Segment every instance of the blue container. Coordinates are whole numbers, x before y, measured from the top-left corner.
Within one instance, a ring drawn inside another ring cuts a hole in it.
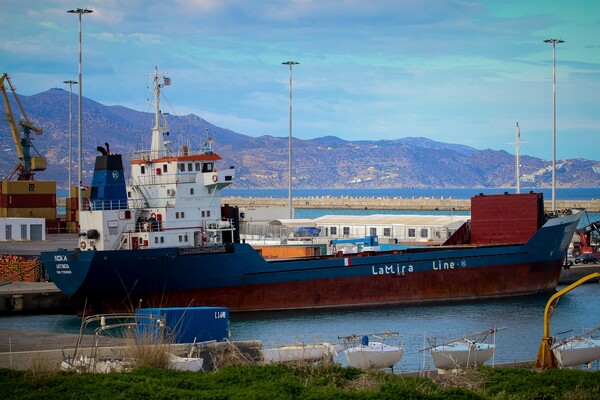
[[[227,307],[173,307],[171,308],[144,308],[136,310],[136,315],[146,316],[150,315],[155,316],[160,316],[165,318],[165,323],[172,333],[173,339],[173,343],[186,343],[210,341],[226,341],[229,337],[229,311]]]

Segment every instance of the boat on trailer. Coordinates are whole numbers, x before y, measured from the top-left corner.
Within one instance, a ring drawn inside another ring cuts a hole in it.
[[[335,346],[329,343],[320,343],[312,344],[298,343],[296,344],[288,345],[272,348],[263,349],[263,360],[265,364],[276,363],[301,362],[310,362],[327,361],[338,355]]]
[[[591,363],[600,359],[600,337],[598,337],[598,331],[600,331],[600,326],[576,336],[560,340],[556,339],[554,344],[551,349],[559,365],[564,368],[573,367]]]
[[[429,350],[435,366],[439,372],[444,372],[448,370],[462,369],[472,367],[483,364],[494,357],[496,347],[495,340],[495,334],[501,329],[493,328],[486,331],[475,333],[471,335],[447,341],[439,338],[429,338],[430,344],[428,348],[422,350]],[[486,341],[491,334],[492,339],[490,342]]]
[[[221,167],[212,137],[200,137],[176,150],[164,138],[169,132],[159,106],[160,92],[167,84],[156,69],[154,74],[155,118],[150,149],[135,151],[131,159],[129,176],[126,180],[121,155],[113,153],[107,144],[99,146],[89,195],[80,211],[79,243],[76,249],[59,249],[41,253],[41,260],[50,278],[63,293],[83,306],[85,301],[92,312],[132,312],[141,302],[143,307],[223,306],[234,312],[416,304],[473,300],[536,294],[555,291],[568,246],[581,216],[581,210],[575,209],[545,212],[542,193],[476,195],[471,200],[471,217],[442,245],[382,251],[370,247],[353,254],[314,255],[298,258],[268,259],[250,245],[239,241],[240,216],[237,208],[221,203],[221,191],[234,182],[235,167]]]
[[[344,351],[349,366],[365,370],[393,368],[401,359],[405,349],[400,345],[390,345],[384,342],[382,338],[400,337],[399,332],[386,332],[380,333],[364,335],[353,335],[339,338],[350,344]],[[371,338],[379,339],[374,342]]]

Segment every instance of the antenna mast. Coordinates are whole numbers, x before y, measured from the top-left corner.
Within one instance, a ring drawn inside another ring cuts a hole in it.
[[[520,129],[519,124],[520,123],[516,122],[516,193],[519,194],[520,192],[520,165],[521,167],[520,160]]]

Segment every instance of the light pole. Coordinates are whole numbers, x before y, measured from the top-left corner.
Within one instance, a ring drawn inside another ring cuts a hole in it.
[[[293,219],[292,189],[292,67],[300,63],[293,61],[287,61],[282,63],[282,65],[288,65],[290,70],[289,87],[289,129],[288,160],[288,189],[289,211],[290,219]]]
[[[66,80],[62,83],[69,84],[70,90],[69,116],[69,146],[68,159],[69,157],[68,166],[69,171],[68,178],[68,183],[69,197],[71,197],[70,190],[71,192],[72,178],[72,86],[79,83],[76,81],[70,80]]]
[[[555,64],[556,56],[556,44],[564,43],[564,41],[559,39],[548,39],[543,42],[552,44],[553,50],[553,145],[552,150],[553,154],[552,165],[552,211],[556,210],[556,145],[556,62]]]
[[[76,8],[66,12],[73,14],[78,14],[79,18],[79,48],[78,77],[79,85],[78,108],[78,186],[77,190],[78,196],[78,214],[79,212],[78,224],[79,224],[82,208],[82,197],[81,193],[82,181],[82,15],[92,13],[92,10]]]

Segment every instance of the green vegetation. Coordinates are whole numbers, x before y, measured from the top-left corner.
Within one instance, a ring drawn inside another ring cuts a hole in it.
[[[94,374],[0,370],[0,391],[5,399],[235,399],[444,399],[500,399],[504,400],[533,399],[559,399],[572,400],[600,398],[600,373],[571,370],[549,370],[541,372],[528,369],[491,368],[487,367],[456,374],[448,374],[435,378],[420,378],[377,372],[365,372],[352,368],[344,368],[338,365],[324,366],[279,365],[263,366],[237,366],[227,367],[217,372],[178,372],[155,368],[141,368],[128,373]]]

